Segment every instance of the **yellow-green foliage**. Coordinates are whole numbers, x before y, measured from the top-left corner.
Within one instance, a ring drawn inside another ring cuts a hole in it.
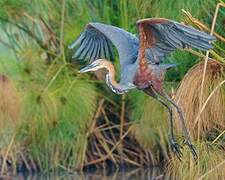
[[[7,123],[1,116],[1,129],[4,129],[4,134],[6,134],[9,124],[12,124],[9,129],[11,133],[2,147],[2,155],[5,156],[5,152],[4,149],[7,149],[12,137],[16,132],[16,141],[14,147],[18,142],[20,145],[16,151],[23,153],[27,161],[33,160],[40,170],[48,170],[62,167],[69,168],[78,168],[82,165],[85,153],[87,142],[87,131],[93,116],[96,106],[96,91],[94,86],[85,80],[82,80],[79,75],[74,74],[74,70],[68,65],[53,65],[49,67],[33,56],[33,59],[25,59],[20,65],[21,69],[21,73],[17,74],[18,81],[17,84],[17,92],[9,84],[2,86],[1,95],[5,97],[1,101],[5,105],[11,116],[16,117],[16,128],[12,122]],[[15,93],[19,93],[21,101],[21,103],[14,97]],[[18,107],[21,112],[16,111]],[[21,158],[20,155],[14,159]],[[1,108],[1,115],[4,109]],[[10,100],[11,96],[15,98]],[[11,147],[11,151],[15,148]]]
[[[166,171],[170,176],[170,178],[175,179],[189,180],[192,179],[205,179],[209,180],[214,179],[224,179],[225,175],[225,157],[224,150],[220,149],[214,145],[213,145],[208,142],[203,142],[198,146],[198,150],[199,158],[197,164],[191,156],[187,148],[186,147],[183,151],[183,156],[182,161],[180,161],[176,158],[171,158],[167,165],[167,169]]]
[[[134,109],[131,115],[131,119],[134,120],[134,124],[132,126],[132,134],[136,137],[138,141],[143,147],[147,149],[151,149],[154,162],[152,163],[157,164],[160,162],[160,156],[159,156],[162,152],[167,158],[166,147],[165,145],[167,140],[165,136],[167,137],[168,115],[167,109],[166,109],[157,101],[151,97],[150,97],[142,92],[133,91],[127,99],[131,98],[130,100],[133,107],[132,108]]]

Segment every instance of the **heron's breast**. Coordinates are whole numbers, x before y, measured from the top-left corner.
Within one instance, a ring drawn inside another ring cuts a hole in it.
[[[135,86],[136,84],[136,86],[141,89],[145,89],[145,88],[149,87],[150,84],[151,86],[152,76],[152,72],[150,68],[148,68],[147,64],[145,65],[146,64],[142,64],[141,67],[139,63],[139,67],[136,72],[134,76],[133,82]]]
[[[145,66],[147,67],[143,66],[142,68],[138,68],[138,69],[134,77],[134,79],[133,83],[140,89],[144,89],[150,86],[153,86],[156,91],[161,92],[163,91],[163,87],[164,73],[154,68],[149,65]]]

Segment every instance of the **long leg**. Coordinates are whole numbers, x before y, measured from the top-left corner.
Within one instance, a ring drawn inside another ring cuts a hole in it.
[[[177,103],[173,101],[168,95],[164,93],[165,94],[161,94],[162,98],[163,97],[171,103],[176,109],[179,115],[183,131],[185,138],[185,144],[187,144],[191,151],[193,155],[194,159],[197,159],[197,154],[194,147],[191,142],[191,141],[187,128],[185,124],[184,116],[182,111],[180,107],[176,104]]]
[[[152,97],[156,99],[163,105],[166,107],[169,113],[169,139],[170,145],[173,151],[177,156],[181,161],[182,154],[180,145],[176,142],[173,131],[173,120],[172,111],[172,107],[170,106],[159,97],[158,93],[154,91],[154,88],[153,90],[151,86],[150,88],[144,90],[145,93]]]

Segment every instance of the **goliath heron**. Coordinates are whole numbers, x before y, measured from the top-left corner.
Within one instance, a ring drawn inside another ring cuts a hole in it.
[[[127,92],[131,89],[136,88],[143,91],[148,95],[156,99],[168,109],[169,113],[169,141],[172,149],[178,157],[180,159],[182,155],[181,147],[177,142],[174,136],[173,130],[172,107],[176,108],[179,115],[185,139],[185,143],[189,148],[194,158],[198,158],[194,147],[191,142],[189,134],[185,125],[184,116],[181,108],[163,91],[163,83],[166,70],[174,66],[174,64],[168,64],[162,63],[169,54],[177,49],[182,49],[191,47],[206,51],[212,48],[211,42],[216,39],[212,36],[188,26],[178,23],[174,21],[161,18],[150,18],[137,21],[137,25],[139,32],[139,38],[132,34],[124,30],[117,27],[100,23],[91,23],[87,24],[86,28],[69,48],[73,48],[79,45],[73,57],[74,58],[84,60],[88,60],[92,63],[80,70],[81,73],[92,71],[96,71],[103,68],[107,69],[106,79],[106,83],[113,92],[120,94]],[[117,48],[120,60],[121,72],[120,81],[118,84],[115,80],[115,70],[113,64],[105,59],[113,59],[113,53],[112,44]]]

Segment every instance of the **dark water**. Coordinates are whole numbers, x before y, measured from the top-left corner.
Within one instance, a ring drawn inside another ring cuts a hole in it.
[[[79,180],[129,180],[157,180],[168,179],[168,178],[164,176],[161,169],[159,168],[149,168],[147,169],[135,169],[123,171],[116,171],[109,173],[105,171],[87,172],[83,172],[63,173],[61,172],[44,174],[38,173],[40,174],[19,174],[15,176],[5,176],[0,179],[13,180],[36,180],[40,179],[47,180],[74,180],[72,179]]]

